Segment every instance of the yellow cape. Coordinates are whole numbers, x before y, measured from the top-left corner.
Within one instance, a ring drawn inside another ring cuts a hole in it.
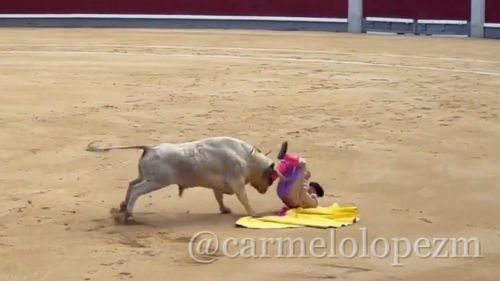
[[[309,227],[326,228],[348,226],[360,220],[357,206],[340,207],[337,203],[335,203],[329,207],[321,207],[304,209],[299,208],[288,210],[284,216],[268,216],[257,218],[253,218],[249,216],[240,218],[236,223],[237,226],[258,229],[273,229],[288,228]]]

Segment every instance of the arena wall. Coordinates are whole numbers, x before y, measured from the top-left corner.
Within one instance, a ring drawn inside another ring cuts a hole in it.
[[[234,0],[70,0],[16,0],[14,1],[1,1],[0,8],[0,13],[11,14],[67,14],[71,13],[84,14],[139,14],[212,15],[251,16],[269,16],[347,18],[347,0],[254,0],[250,1]]]
[[[486,22],[489,23],[500,23],[500,1],[498,0],[487,0],[486,3]]]
[[[348,4],[351,0],[253,0],[249,1],[235,0],[6,0],[0,2],[0,26],[9,26],[100,27],[151,27],[198,28],[202,27],[213,28],[253,28],[295,30],[304,29],[347,32]],[[384,31],[397,33],[470,35],[471,0],[363,0],[363,15],[366,19],[364,27],[361,31]],[[500,37],[500,0],[486,0],[485,17],[485,32],[493,37]],[[406,22],[387,21],[386,18],[410,19]],[[427,20],[437,20],[437,23],[425,22]]]
[[[470,0],[397,0],[364,0],[364,13],[366,17],[406,18],[411,19],[423,19],[446,20],[470,20],[470,15],[471,5]]]

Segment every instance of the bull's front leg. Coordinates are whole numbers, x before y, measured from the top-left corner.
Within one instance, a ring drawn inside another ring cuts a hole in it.
[[[214,188],[213,191],[215,198],[219,206],[220,212],[224,214],[231,213],[231,210],[224,205],[223,200],[223,194],[221,190]]]
[[[245,184],[242,182],[235,186],[233,186],[233,189],[238,199],[244,207],[246,210],[248,215],[254,217],[258,216],[257,215],[250,205],[247,194],[245,188]]]

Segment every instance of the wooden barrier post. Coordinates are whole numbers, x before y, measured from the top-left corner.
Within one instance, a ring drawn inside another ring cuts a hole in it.
[[[470,36],[472,37],[476,37],[480,38],[484,37],[484,33],[485,13],[485,0],[471,0],[471,13],[470,32]]]
[[[349,0],[348,3],[348,32],[355,33],[359,33],[363,32],[363,0]]]

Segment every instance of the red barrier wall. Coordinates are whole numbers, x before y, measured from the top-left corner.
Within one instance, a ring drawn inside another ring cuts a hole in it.
[[[65,13],[118,14],[173,14],[206,15],[267,16],[323,17],[347,18],[347,0],[0,0],[0,13],[49,13],[56,14]]]
[[[470,20],[470,4],[471,0],[364,0],[364,9],[365,17],[386,17],[399,18],[422,19],[436,19],[459,20]],[[499,0],[487,0],[491,2],[499,2]]]
[[[308,17],[328,17],[347,18],[348,0],[0,0],[0,12],[5,14],[14,13],[51,13],[55,14],[62,13],[123,14],[185,14],[196,15],[285,16]],[[398,18],[470,20],[470,0],[364,0],[364,12],[366,17],[394,17]],[[495,23],[500,23],[500,0],[486,0],[486,22]]]
[[[500,0],[487,0],[486,3],[486,22],[489,23],[500,23]]]

